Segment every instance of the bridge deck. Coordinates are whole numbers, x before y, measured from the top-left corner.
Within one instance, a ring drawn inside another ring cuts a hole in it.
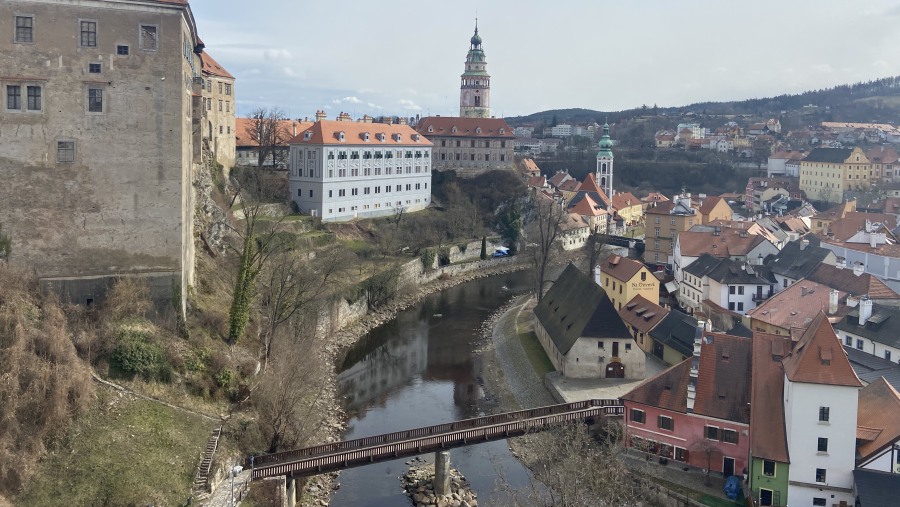
[[[257,457],[254,462],[253,479],[284,475],[307,476],[403,457],[522,435],[531,432],[542,431],[554,426],[578,420],[585,420],[604,415],[624,415],[624,409],[619,400],[590,400],[566,404],[555,405],[464,420],[352,440],[339,442]]]

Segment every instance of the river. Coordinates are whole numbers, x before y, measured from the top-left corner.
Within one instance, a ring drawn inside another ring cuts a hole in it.
[[[500,410],[492,395],[484,388],[482,359],[477,349],[483,341],[481,327],[491,314],[514,296],[527,292],[530,287],[530,272],[524,271],[478,279],[434,294],[399,314],[396,318],[366,335],[347,355],[339,369],[338,384],[349,419],[344,438],[352,439],[473,417]],[[496,441],[451,450],[451,466],[461,471],[479,496],[479,505],[502,505],[503,501],[495,494],[499,469],[509,487],[518,488],[528,484],[528,472],[510,452],[506,441]],[[402,491],[399,478],[408,469],[405,458],[344,471],[338,479],[341,486],[331,498],[331,506],[396,507],[412,504]],[[433,454],[421,456],[429,462],[433,462]]]

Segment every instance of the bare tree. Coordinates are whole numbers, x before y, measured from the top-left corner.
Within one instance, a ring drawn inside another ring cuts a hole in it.
[[[561,225],[566,214],[562,206],[550,198],[538,194],[532,198],[525,229],[526,242],[531,256],[533,271],[535,295],[539,303],[542,299],[545,287],[547,283],[547,269],[558,253],[560,247],[557,240]]]
[[[710,440],[705,438],[699,438],[691,443],[689,447],[689,451],[699,453],[705,460],[705,464],[704,473],[705,477],[704,481],[707,486],[711,484],[710,477],[711,467],[714,459],[721,458],[722,454],[721,450]]]
[[[322,298],[326,291],[340,272],[353,264],[352,254],[341,248],[335,248],[317,255],[315,261],[305,261],[292,251],[285,251],[270,259],[263,271],[259,290],[261,298],[259,311],[262,316],[260,338],[263,348],[264,372],[267,368],[274,342],[283,326]]]
[[[533,471],[530,487],[513,490],[506,485],[500,484],[509,503],[517,506],[540,507],[633,506],[646,504],[644,486],[626,463],[622,426],[616,423],[604,425],[596,437],[586,425],[575,424],[547,432],[521,437],[527,450],[524,454],[527,466]]]
[[[284,148],[292,133],[287,126],[287,116],[280,108],[258,108],[251,115],[248,135],[251,141],[258,145],[257,162],[257,168],[262,169],[267,160],[271,160],[273,169],[283,165],[286,160],[287,152]]]

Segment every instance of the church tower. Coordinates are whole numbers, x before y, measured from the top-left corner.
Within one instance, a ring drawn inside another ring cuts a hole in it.
[[[460,117],[490,118],[490,76],[486,70],[486,60],[482,45],[482,40],[479,35],[476,20],[475,32],[470,41],[471,45],[466,59],[465,71],[461,76]]]
[[[603,127],[603,134],[598,144],[599,148],[597,155],[597,163],[595,177],[597,183],[610,199],[613,195],[613,163],[612,142],[609,135],[609,126],[607,122]]]

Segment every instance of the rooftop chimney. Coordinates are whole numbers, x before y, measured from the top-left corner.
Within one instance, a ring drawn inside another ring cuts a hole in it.
[[[698,321],[694,339],[693,354],[689,377],[689,382],[687,388],[687,411],[692,413],[696,396],[696,389],[699,373],[699,364],[705,325],[705,321]]]
[[[316,121],[319,121],[327,119],[327,115],[324,110],[317,110],[315,116]]]
[[[809,240],[804,239],[800,241],[800,245],[799,247],[801,251],[804,251],[809,245]]]
[[[867,295],[863,295],[860,300],[859,313],[859,325],[864,326],[871,317],[872,313],[872,302]]]
[[[842,269],[846,268],[846,261],[844,257],[839,257],[836,261],[835,267],[838,269]]]
[[[839,292],[835,289],[831,289],[829,295],[829,301],[828,314],[832,315],[836,314],[838,309],[838,304]]]
[[[597,285],[602,287],[601,275],[602,273],[600,264],[597,264],[594,269],[594,280]]]
[[[853,272],[855,276],[860,276],[863,274],[865,266],[860,262],[856,262],[854,265]]]

